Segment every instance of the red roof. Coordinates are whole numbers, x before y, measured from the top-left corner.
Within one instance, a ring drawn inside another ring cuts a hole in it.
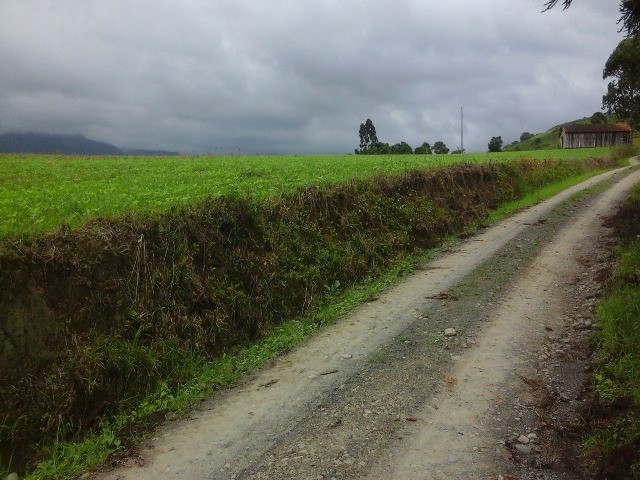
[[[618,132],[631,132],[631,127],[626,124],[619,123],[617,124],[572,124],[563,126],[562,129],[567,133],[595,133]]]

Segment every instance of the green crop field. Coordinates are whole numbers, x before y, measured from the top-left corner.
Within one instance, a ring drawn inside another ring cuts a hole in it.
[[[413,168],[426,168],[460,162],[503,162],[526,156],[537,158],[568,158],[606,156],[609,149],[595,149],[497,153],[487,154],[375,156],[339,155],[143,157],[74,156],[0,154],[0,238],[53,230],[63,223],[73,226],[80,225],[89,218],[135,212],[158,212],[173,206],[192,203],[204,197],[231,194],[249,195],[262,198],[292,191],[299,187],[310,184],[321,185],[381,174],[402,172]]]

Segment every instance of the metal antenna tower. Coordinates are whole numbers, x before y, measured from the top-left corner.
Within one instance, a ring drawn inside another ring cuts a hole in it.
[[[461,148],[461,153],[464,153],[463,134],[463,109],[461,106],[461,114],[460,127],[461,145],[460,150]]]

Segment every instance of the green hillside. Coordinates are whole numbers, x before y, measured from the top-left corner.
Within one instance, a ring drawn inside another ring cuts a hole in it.
[[[555,126],[544,132],[539,133],[524,141],[516,141],[504,147],[503,151],[525,151],[540,150],[559,149],[559,135],[561,127],[565,125],[578,124],[587,124],[591,123],[591,117],[583,117],[583,118],[563,123]],[[611,124],[619,122],[618,118],[612,115],[606,115],[607,123]]]

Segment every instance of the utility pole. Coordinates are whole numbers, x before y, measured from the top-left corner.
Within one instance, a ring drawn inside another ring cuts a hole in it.
[[[463,108],[461,105],[461,116],[460,127],[461,145],[461,153],[464,153],[463,134]]]

